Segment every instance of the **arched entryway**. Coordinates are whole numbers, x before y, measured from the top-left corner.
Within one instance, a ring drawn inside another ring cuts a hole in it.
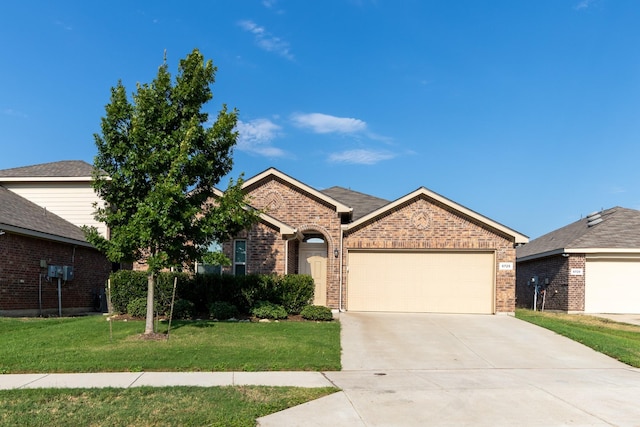
[[[315,285],[314,298],[313,304],[326,306],[327,302],[327,251],[328,246],[323,236],[318,234],[305,234],[304,239],[300,244],[299,248],[298,267],[299,274],[307,274],[312,276]]]

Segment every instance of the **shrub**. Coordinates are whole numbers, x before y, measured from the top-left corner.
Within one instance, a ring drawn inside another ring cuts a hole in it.
[[[308,305],[302,309],[300,314],[303,318],[308,320],[323,321],[329,321],[333,320],[333,315],[331,311],[328,307],[322,306],[312,305]]]
[[[168,316],[170,314],[171,302],[173,295],[174,278],[178,277],[178,284],[183,283],[187,284],[191,282],[191,278],[186,273],[170,272],[160,272],[156,278],[156,283],[154,291],[154,297],[160,313]],[[176,300],[181,299],[188,299],[179,294],[176,295]],[[147,294],[147,286],[145,281],[144,293]],[[175,306],[174,308],[174,317],[175,315]],[[146,279],[146,271],[145,274]]]
[[[134,317],[146,317],[147,301],[146,296],[141,298],[135,298],[130,301],[127,305],[126,310],[127,314]],[[155,308],[154,306],[154,313],[157,309],[157,303]]]
[[[275,320],[287,318],[287,313],[285,309],[280,305],[275,304],[267,301],[259,301],[251,310],[251,314],[255,317],[263,319],[275,319]]]
[[[173,319],[189,319],[193,318],[195,310],[195,304],[189,300],[183,299],[179,299],[174,302],[173,313]]]
[[[280,302],[276,289],[278,285],[279,276],[275,275],[247,275],[247,276],[238,276],[235,284],[240,286],[244,304],[248,307],[254,307],[261,301],[270,301],[276,304]]]
[[[147,272],[143,271],[120,270],[110,275],[111,284],[111,300],[114,312],[122,313],[126,312],[130,314],[128,308],[128,304],[135,299],[142,298],[146,300],[148,281]],[[188,275],[181,273],[163,273],[157,274],[154,295],[158,310],[164,314],[169,314],[171,300],[173,292],[174,277],[178,276],[178,289],[185,289],[191,281]]]
[[[211,319],[226,320],[234,317],[238,315],[238,311],[236,306],[230,303],[223,301],[217,301],[209,304],[209,313]]]
[[[304,307],[312,303],[315,287],[314,282],[312,277],[308,275],[285,275],[280,278],[278,289],[280,296],[280,302],[285,309],[290,314],[299,314]]]
[[[111,301],[114,313],[129,313],[128,304],[139,297],[145,299],[145,307],[146,305],[147,283],[147,277],[145,272],[126,270],[121,270],[110,275],[111,291]]]

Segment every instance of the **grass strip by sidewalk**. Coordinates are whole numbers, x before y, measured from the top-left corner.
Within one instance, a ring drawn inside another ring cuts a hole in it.
[[[103,315],[76,318],[22,319],[0,318],[0,373],[118,372],[163,371],[305,371],[340,370],[340,326],[338,322],[307,322],[233,323],[206,321],[181,321],[173,323],[169,340],[141,340],[138,335],[144,331],[144,321],[112,321],[113,339],[110,340],[109,323]],[[165,332],[168,325],[160,323],[158,332]]]
[[[516,309],[516,317],[545,328],[583,344],[593,349],[634,367],[640,367],[640,326],[621,323],[594,316],[534,311],[523,309]]]
[[[210,388],[188,387],[109,389],[40,389],[0,391],[0,425],[13,426],[74,426],[230,426],[254,426],[257,418],[333,393],[338,390],[332,388],[248,387],[214,387]]]

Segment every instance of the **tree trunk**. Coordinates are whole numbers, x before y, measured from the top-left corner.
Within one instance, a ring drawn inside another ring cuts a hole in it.
[[[154,315],[155,317],[154,308],[154,297],[155,277],[155,273],[149,273],[148,278],[147,308],[145,330],[144,334],[146,335],[154,333]]]

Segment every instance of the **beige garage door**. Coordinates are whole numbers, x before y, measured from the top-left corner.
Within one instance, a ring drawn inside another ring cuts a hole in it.
[[[585,271],[585,312],[592,313],[640,313],[640,259],[620,259],[616,260],[604,259],[587,259]]]
[[[495,265],[493,252],[418,252],[396,251],[349,251],[348,265],[347,302],[348,310],[361,311],[418,312],[449,313],[479,313],[488,314],[494,312],[494,277]]]

